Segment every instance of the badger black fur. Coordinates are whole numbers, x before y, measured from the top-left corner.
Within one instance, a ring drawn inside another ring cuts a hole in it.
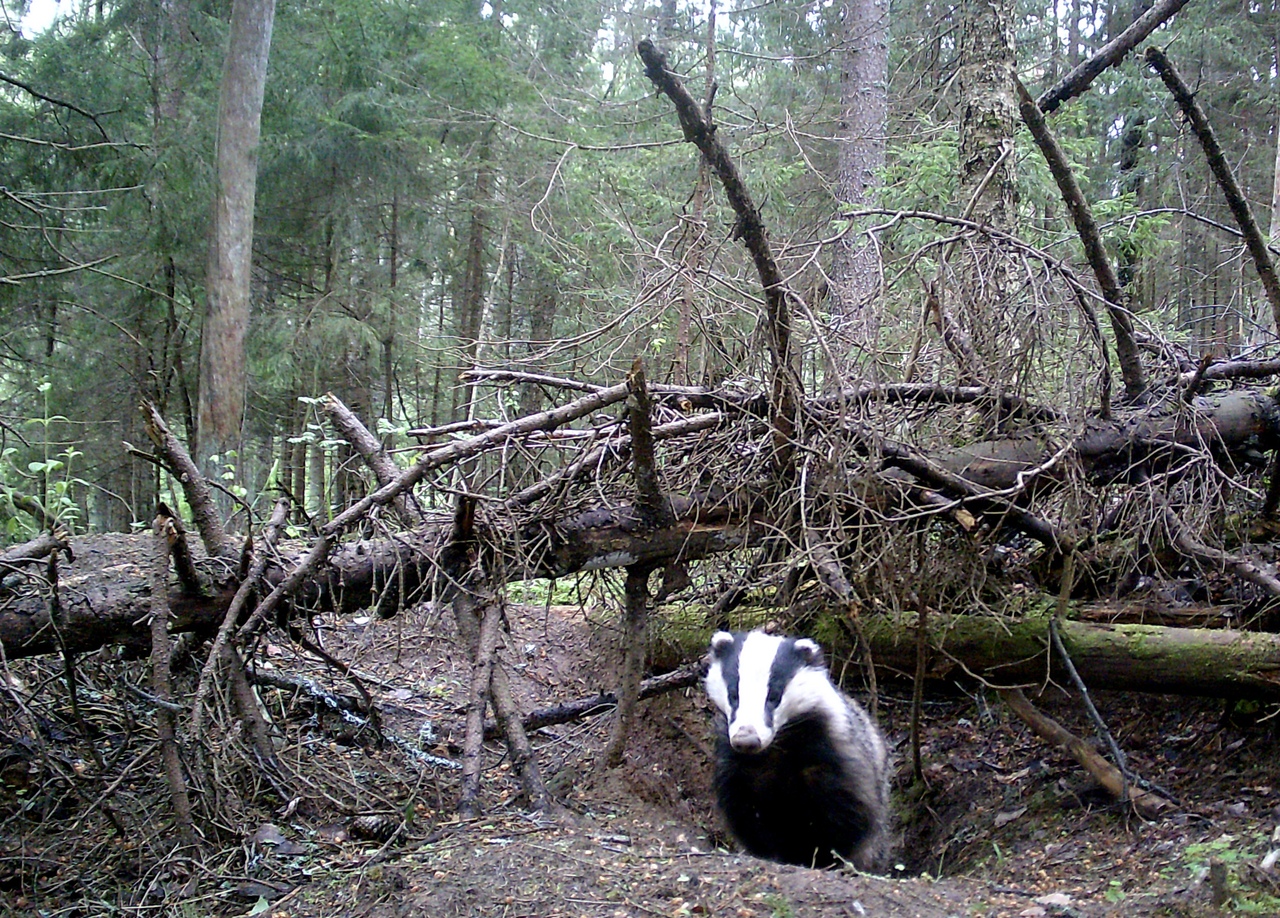
[[[811,866],[830,866],[845,859],[862,869],[874,869],[884,853],[888,815],[888,755],[881,732],[866,711],[831,684],[819,646],[813,640],[778,637],[755,631],[747,633],[718,632],[712,637],[706,690],[718,709],[716,783],[718,803],[733,834],[750,853],[773,860]]]

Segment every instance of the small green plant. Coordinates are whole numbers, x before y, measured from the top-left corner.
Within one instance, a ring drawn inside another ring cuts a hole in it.
[[[1211,841],[1189,844],[1184,851],[1184,863],[1196,878],[1202,878],[1208,875],[1211,863],[1218,862],[1227,869],[1228,887],[1231,891],[1227,906],[1232,911],[1240,914],[1273,916],[1280,913],[1280,896],[1258,886],[1246,868],[1260,859],[1267,844],[1265,835],[1251,841],[1229,834],[1225,834]]]
[[[55,445],[62,445],[50,436],[55,425],[71,423],[66,417],[51,413],[49,394],[53,385],[46,378],[36,385],[42,404],[41,416],[27,419],[26,426],[40,428],[40,458],[31,460],[21,467],[18,448],[6,447],[0,455],[0,492],[7,501],[9,513],[4,514],[6,535],[11,541],[30,536],[39,525],[27,524],[28,514],[14,514],[23,496],[29,495],[49,522],[74,532],[81,517],[81,509],[74,499],[75,485],[89,487],[89,483],[72,474],[73,462],[84,454],[69,442],[59,453],[54,451]],[[7,477],[12,484],[4,483]]]
[[[794,918],[796,913],[792,904],[781,895],[775,893],[764,896],[762,903],[766,906],[771,909],[772,918]]]

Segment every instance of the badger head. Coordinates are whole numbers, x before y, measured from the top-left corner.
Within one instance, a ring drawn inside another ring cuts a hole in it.
[[[768,748],[779,731],[789,723],[825,712],[840,710],[839,694],[828,678],[820,648],[813,640],[778,637],[759,632],[731,633],[721,631],[711,637],[710,664],[705,683],[707,693],[726,719],[729,743],[736,752],[759,753]]]

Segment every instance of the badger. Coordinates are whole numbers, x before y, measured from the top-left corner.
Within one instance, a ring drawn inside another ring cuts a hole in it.
[[[733,835],[752,855],[788,863],[826,868],[846,860],[862,870],[876,869],[885,852],[888,816],[889,762],[885,739],[868,713],[831,683],[820,647],[810,639],[773,636],[760,631],[732,633],[721,631],[712,636],[705,689],[718,710],[715,782],[717,801]]]

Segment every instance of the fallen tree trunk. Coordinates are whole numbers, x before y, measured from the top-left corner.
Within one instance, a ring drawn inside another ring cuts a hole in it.
[[[1153,625],[1060,621],[1060,634],[1077,670],[1090,689],[1124,690],[1214,697],[1280,700],[1280,635],[1221,629],[1210,630],[1175,628]],[[934,656],[927,676],[937,679],[974,675],[1000,686],[1042,684],[1047,676],[1066,682],[1058,661],[1049,654],[1048,613],[1030,614],[1018,619],[984,615],[950,615],[933,612],[928,618],[927,629]],[[915,672],[914,613],[897,616],[863,616],[862,624],[876,664],[903,675]]]
[[[731,518],[722,508],[712,513],[683,500],[673,524],[650,530],[632,507],[590,511],[562,521],[541,521],[518,535],[526,551],[507,565],[509,579],[555,578],[582,571],[621,566],[699,559],[745,545],[760,536],[752,518]],[[142,655],[150,646],[148,630],[140,624],[150,613],[146,538],[129,535],[83,537],[71,541],[76,560],[62,565],[63,609],[68,649],[78,654],[109,644],[123,644]],[[369,608],[377,597],[380,607],[388,607],[388,597],[402,589],[410,602],[426,597],[438,566],[449,523],[442,519],[418,530],[402,533],[393,539],[352,541],[334,550],[328,564],[294,595],[296,607],[349,614]],[[13,596],[0,611],[0,641],[8,660],[58,651],[45,600],[36,590]],[[171,631],[216,631],[237,590],[236,581],[225,579],[225,569],[212,566],[206,573],[222,572],[223,578],[208,596],[191,596],[178,589],[170,589]],[[263,576],[269,586],[281,582],[305,554],[307,547],[294,543],[280,547],[285,564],[271,564]]]
[[[1280,404],[1262,390],[1235,390],[1196,398],[1192,404],[1158,412],[1140,411],[1110,422],[1093,422],[1069,447],[1066,458],[1090,479],[1104,483],[1119,480],[1137,473],[1143,461],[1162,468],[1187,449],[1211,449],[1230,452],[1273,449],[1280,444]],[[937,464],[981,486],[997,490],[1019,487],[1019,477],[1044,464],[1054,453],[1053,445],[1036,436],[981,441],[932,458]],[[1049,486],[1060,481],[1065,462],[1059,469],[1039,476],[1038,484]]]

